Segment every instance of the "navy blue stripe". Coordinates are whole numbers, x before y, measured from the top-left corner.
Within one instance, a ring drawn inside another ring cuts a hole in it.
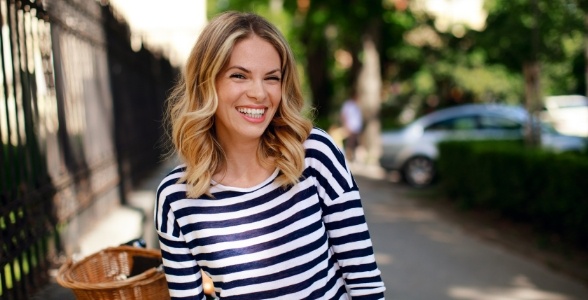
[[[229,289],[234,288],[261,283],[274,281],[294,276],[301,273],[305,272],[317,265],[326,260],[329,254],[325,251],[324,253],[318,256],[314,259],[304,264],[298,265],[292,268],[283,270],[279,270],[278,272],[254,278],[249,278],[231,281],[232,282],[219,283],[218,287],[224,289]],[[326,277],[326,272],[323,277]]]
[[[341,275],[340,273],[336,273],[335,275],[330,278],[329,279],[325,285],[320,287],[309,295],[306,299],[323,299],[325,294],[334,286],[336,286],[337,281],[340,277]],[[332,299],[336,299],[340,297],[343,293],[342,293],[337,297]],[[340,291],[342,287],[344,292],[345,290],[344,286],[343,286],[339,289]],[[329,264],[330,267],[333,264]],[[328,272],[328,269],[324,270]]]
[[[335,221],[330,223],[327,223],[326,226],[327,230],[335,230],[344,228],[358,225],[366,223],[365,222],[365,217],[363,216],[357,216],[348,219],[344,219],[339,221]]]
[[[181,167],[178,166],[171,171],[170,171],[168,175],[184,172],[186,171],[186,167],[185,165]]]
[[[344,252],[341,252],[337,254],[337,259],[343,260],[346,259],[350,259],[354,258],[365,257],[370,255],[374,253],[371,247],[367,247],[367,248],[352,250]]]
[[[326,272],[328,272],[328,268],[325,269],[317,273],[308,279],[308,280],[280,288],[261,292],[257,292],[241,295],[230,297],[223,297],[223,300],[240,299],[263,299],[279,297],[285,296],[305,289],[312,285],[314,282],[318,281],[322,278],[326,278]]]
[[[375,300],[384,299],[384,294],[383,292],[381,293],[374,294],[359,296],[355,296],[354,295],[353,300]]]
[[[189,261],[193,261],[194,259],[194,257],[190,254],[180,254],[170,253],[166,251],[162,250],[162,258],[163,258],[167,260],[178,262]]]
[[[163,203],[162,210],[162,219],[160,225],[160,229],[158,229],[162,232],[167,233],[168,228],[167,227],[169,210],[170,212],[171,208],[168,202],[167,201]]]
[[[334,245],[343,245],[349,243],[356,242],[354,241],[369,240],[370,238],[369,233],[366,231],[362,231],[364,232],[355,233],[335,238],[330,238],[331,243]]]
[[[262,186],[252,191],[241,192],[239,191],[223,191],[212,193],[213,199],[220,200],[224,199],[237,197],[241,196],[245,194],[253,193],[261,189],[263,189],[269,185],[273,183],[273,181],[269,181],[269,182]]]
[[[372,271],[377,269],[377,266],[375,262],[371,262],[373,263],[369,263],[360,265],[351,265],[345,266],[341,268],[342,272],[347,273],[356,273],[367,272]]]
[[[266,227],[253,229],[245,232],[234,234],[229,234],[221,236],[214,236],[203,238],[195,239],[187,243],[191,249],[192,248],[211,244],[249,239],[267,234],[269,232],[275,232],[288,226],[299,220],[306,218],[318,212],[319,210],[319,204],[317,203],[303,210],[300,210],[286,219]],[[193,230],[192,226],[186,225],[188,231]]]
[[[232,265],[219,268],[209,268],[210,275],[214,275],[229,274],[235,272],[262,268],[270,266],[298,257],[315,250],[326,244],[327,240],[326,233],[316,240],[308,243],[306,245],[281,254],[273,257],[256,261],[244,263],[236,263]],[[294,238],[297,238],[299,233],[303,231],[312,232],[320,229],[322,225],[320,221],[313,224],[280,239],[289,239],[290,241]]]
[[[180,283],[168,282],[168,286],[170,289],[181,290],[187,290],[195,287],[201,284],[202,282],[202,280],[200,279],[195,282],[188,282]]]
[[[270,218],[286,210],[302,199],[306,199],[312,195],[314,189],[304,189],[293,195],[286,201],[269,210],[254,214],[246,218],[242,218],[217,221],[209,221],[194,223],[190,230],[198,230],[216,228],[223,228],[246,224]],[[269,199],[274,199],[282,194],[283,190],[278,188],[266,194],[241,204],[241,203],[221,208],[205,208],[199,207],[195,208],[193,207],[176,210],[176,218],[194,214],[197,210],[198,214],[217,214],[217,212],[212,213],[212,211],[222,210],[224,212],[234,212],[259,206],[267,203]],[[188,231],[184,230],[185,235]]]
[[[310,140],[314,140],[320,142],[325,146],[329,148],[332,153],[336,155],[335,156],[340,165],[346,165],[345,158],[341,150],[331,141],[325,136],[319,135],[320,134],[311,133],[309,137]],[[321,131],[326,135],[328,134],[327,133],[320,129],[317,130]]]
[[[158,215],[159,217],[159,207],[162,203],[159,203],[161,194],[164,189],[172,185],[176,184],[176,180],[167,180],[158,187],[156,194],[156,200],[157,202],[155,206],[155,212],[154,216],[157,218]],[[156,219],[155,222],[156,229],[161,230],[160,223],[159,225]],[[163,199],[164,203],[166,203],[166,199]],[[164,223],[166,222],[161,222]]]
[[[311,172],[313,177],[317,180],[319,186],[321,186],[329,197],[331,199],[335,199],[339,197],[338,193],[335,190],[327,179],[320,174],[319,170],[317,170],[313,168],[308,168],[313,170]]]
[[[267,201],[267,199],[273,199],[277,197],[283,193],[282,189],[277,188],[269,192],[260,196],[247,201],[228,205],[218,206],[211,206],[205,207],[201,206],[193,207],[188,207],[176,210],[176,218],[180,218],[197,213],[198,214],[204,214],[202,215],[210,214],[212,215],[222,213],[239,211],[265,204]]]
[[[334,179],[344,191],[352,190],[353,186],[349,186],[346,179],[343,174],[340,173],[335,165],[323,151],[316,149],[307,149],[306,153],[306,157],[319,161],[328,169],[330,174],[325,174],[328,176],[332,176],[332,179]],[[314,174],[318,177],[318,176],[323,177],[323,175],[319,171]],[[323,187],[327,187],[324,184]],[[344,164],[341,166],[345,166]]]
[[[163,181],[160,185],[157,190],[157,198],[159,198],[161,193],[164,190],[169,187],[180,183],[178,183],[179,178],[167,178],[172,174],[168,174],[164,179],[166,181]]]
[[[352,209],[357,208],[362,208],[361,201],[357,199],[355,200],[350,200],[343,202],[335,202],[330,205],[325,213],[328,215],[335,213],[341,212]]]
[[[165,245],[170,248],[184,248],[185,246],[185,242],[183,241],[174,241],[166,239],[160,236],[159,239],[160,243],[164,244]]]
[[[309,296],[308,299],[323,299],[325,294],[333,287],[337,285],[337,280],[342,278],[343,275],[340,269],[336,269],[334,275],[327,283],[323,288],[318,290],[322,290],[321,294],[314,293]],[[339,299],[342,295],[347,293],[345,286],[340,286],[335,294],[331,299]],[[337,264],[336,258],[332,256],[328,260],[329,265],[333,266]]]
[[[164,270],[166,274],[171,275],[180,276],[193,275],[198,269],[197,267],[177,268],[172,268],[164,266]]]
[[[348,279],[346,280],[347,284],[351,285],[371,283],[371,284],[376,283],[381,281],[381,277],[379,276],[374,276],[372,277],[365,277],[353,279]]]

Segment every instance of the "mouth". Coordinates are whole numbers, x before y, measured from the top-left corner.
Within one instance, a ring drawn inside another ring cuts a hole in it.
[[[242,114],[250,118],[252,118],[257,119],[262,118],[266,111],[266,109],[260,108],[252,108],[238,107],[237,110]]]

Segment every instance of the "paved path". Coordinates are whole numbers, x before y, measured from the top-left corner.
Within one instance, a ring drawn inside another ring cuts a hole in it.
[[[386,298],[408,300],[438,300],[453,299],[476,300],[577,300],[588,299],[588,290],[587,286],[569,277],[556,272],[536,261],[517,254],[503,247],[470,234],[460,226],[437,211],[423,199],[423,192],[416,192],[408,187],[380,179],[377,171],[361,172],[357,168],[356,180],[359,185],[365,211],[373,241],[377,260],[387,287]]]
[[[459,225],[426,203],[427,193],[418,193],[403,185],[383,180],[383,173],[377,169],[367,169],[361,166],[352,166],[360,189],[378,263],[387,287],[386,298],[402,300],[577,300],[588,299],[588,288],[580,282],[549,269],[535,260],[518,255],[508,249],[486,241],[468,233]],[[154,246],[156,242],[150,215],[153,203],[155,189],[160,180],[174,163],[167,163],[158,170],[132,193],[129,202],[147,212],[145,236],[150,247]],[[73,293],[54,284],[48,287],[33,299],[52,300],[74,300]]]

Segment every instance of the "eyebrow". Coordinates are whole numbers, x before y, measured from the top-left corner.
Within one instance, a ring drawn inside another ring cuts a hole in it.
[[[232,66],[228,68],[227,67],[227,71],[233,69],[238,69],[246,73],[251,73],[251,71],[244,67],[240,66],[236,65],[238,66]],[[280,68],[276,68],[266,73],[266,75],[272,74],[276,72],[281,73],[281,69]]]

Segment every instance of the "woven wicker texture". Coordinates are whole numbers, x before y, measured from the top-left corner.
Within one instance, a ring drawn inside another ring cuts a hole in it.
[[[57,281],[61,286],[72,289],[77,300],[161,300],[170,299],[166,280],[163,271],[158,269],[161,264],[161,254],[159,250],[153,249],[147,249],[129,246],[119,246],[107,248],[91,255],[76,263],[69,260],[60,268],[57,277]]]

